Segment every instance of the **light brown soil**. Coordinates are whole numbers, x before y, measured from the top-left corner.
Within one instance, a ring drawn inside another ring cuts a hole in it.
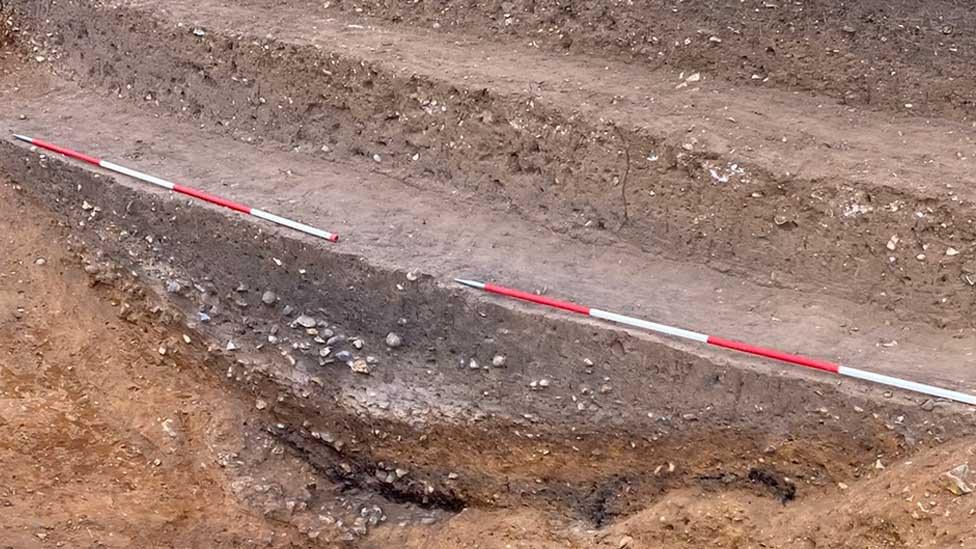
[[[3,236],[0,290],[0,464],[0,547],[304,547],[297,529],[248,507],[233,493],[234,474],[225,471],[222,457],[235,455],[244,445],[259,446],[261,432],[248,424],[245,405],[222,388],[216,378],[197,366],[200,341],[185,344],[182,335],[147,322],[127,322],[119,318],[120,296],[103,286],[93,287],[74,254],[67,251],[66,232],[35,207],[28,206],[7,181],[2,184],[0,232]],[[275,483],[295,474],[311,479],[306,466],[291,457],[276,455],[275,446],[267,439],[263,459],[278,463],[263,468]]]

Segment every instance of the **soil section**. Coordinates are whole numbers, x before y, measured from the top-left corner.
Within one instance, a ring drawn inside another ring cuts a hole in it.
[[[781,287],[810,283],[860,245],[837,227],[900,233],[919,210],[938,227],[911,226],[936,251],[964,237],[970,189],[945,199],[937,186],[883,185],[885,207],[863,211],[834,227],[781,213],[764,222],[773,247],[804,240],[813,254],[764,288],[749,281],[793,260],[773,253],[742,255],[748,230],[726,234],[728,249],[703,244],[711,231],[737,221],[719,183],[754,198],[756,211],[792,200],[804,212],[819,180],[787,181],[761,168],[792,149],[777,143],[752,150],[749,182],[709,143],[659,136],[691,118],[652,126],[634,94],[572,111],[573,87],[521,90],[531,75],[502,69],[512,59],[537,60],[561,74],[600,74],[599,67],[492,46],[502,59],[480,66],[461,63],[471,45],[305,17],[290,3],[272,11],[217,3],[68,3],[62,12],[29,0],[20,5],[28,23],[52,25],[26,67],[3,64],[0,117],[5,125],[272,210],[353,235],[336,247],[3,140],[0,166],[17,184],[0,186],[0,223],[5,245],[0,274],[0,428],[0,458],[11,466],[0,477],[0,528],[18,546],[146,546],[579,547],[904,547],[974,543],[968,524],[976,509],[962,487],[976,481],[969,471],[943,476],[974,456],[972,409],[803,372],[781,373],[767,364],[474,294],[446,283],[453,274],[484,273],[538,286],[545,280],[630,313],[646,307],[665,316],[792,345],[815,342],[867,368],[965,388],[969,333],[932,327],[963,324],[965,287],[919,275],[928,266],[877,257],[858,263],[875,279],[806,293]],[[666,208],[698,220],[693,231],[646,235],[654,217],[606,217],[632,182]],[[636,162],[612,176],[621,159],[646,158],[652,144],[669,162],[662,187],[645,187]],[[939,276],[965,280],[969,248],[938,261]],[[585,178],[556,180],[564,162],[604,172],[606,188]],[[819,175],[827,178],[853,166],[859,151],[837,153]],[[484,158],[470,160],[461,139],[498,143]],[[49,60],[88,87],[87,91],[46,74]],[[634,128],[602,124],[604,115],[633,115]],[[775,135],[778,122],[751,127],[752,137]],[[878,299],[843,300],[869,288],[886,292]],[[931,134],[966,142],[947,125],[936,125]],[[679,241],[675,262],[652,256]],[[870,147],[881,161],[901,145]],[[863,126],[849,134],[859,143],[872,143]],[[902,325],[893,319],[910,314],[927,324]],[[944,176],[964,172],[963,164],[938,168]],[[581,131],[595,138],[568,150]],[[698,196],[666,194],[696,185]],[[653,301],[632,302],[655,286]],[[377,56],[400,54],[395,68]]]
[[[336,435],[315,437],[322,445],[299,442],[319,473],[292,457],[282,444],[292,400],[283,380],[268,386],[265,374],[223,376],[250,361],[214,352],[212,339],[190,327],[182,314],[114,265],[113,255],[99,253],[77,238],[90,231],[67,228],[25,197],[23,186],[0,184],[0,227],[5,235],[0,294],[0,418],[0,456],[5,464],[0,491],[0,530],[6,547],[127,547],[136,544],[155,547],[333,547],[353,538],[360,547],[736,547],[757,542],[767,546],[912,547],[927,542],[956,547],[974,542],[967,520],[975,511],[971,499],[950,495],[939,472],[974,455],[971,439],[920,451],[906,462],[876,447],[877,453],[832,454],[831,445],[818,446],[824,460],[845,461],[853,475],[838,487],[801,475],[813,440],[802,438],[762,450],[741,448],[742,457],[752,455],[750,474],[741,477],[729,456],[707,453],[696,439],[664,456],[662,446],[635,439],[637,453],[621,437],[564,430],[552,432],[544,425],[492,430],[485,424],[454,430],[429,423],[420,429],[428,439],[405,439],[406,431],[365,410],[351,415],[346,406],[304,408],[295,422],[321,419],[338,431],[366,420],[369,425],[344,444]],[[438,459],[459,467],[446,480],[466,493],[496,485],[503,477],[509,490],[524,479],[518,499],[474,500],[456,517],[397,504],[353,486],[379,488],[387,482],[356,468],[366,445],[371,453],[388,452],[388,465]],[[609,478],[580,508],[558,511],[568,492],[584,490],[597,470]],[[704,458],[713,472],[688,479],[682,473]],[[328,479],[345,462],[349,471],[337,486]],[[337,518],[369,535],[351,538]],[[641,461],[662,459],[656,471],[641,471]],[[711,449],[737,447],[708,438]],[[388,519],[365,529],[375,515]]]

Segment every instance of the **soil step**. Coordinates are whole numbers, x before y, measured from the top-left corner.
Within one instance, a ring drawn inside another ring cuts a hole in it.
[[[556,0],[513,1],[493,0],[472,4],[463,0],[438,0],[406,3],[375,0],[321,2],[307,0],[292,0],[288,3],[323,17],[356,17],[362,25],[379,21],[429,29],[429,34],[460,33],[523,43],[573,55],[616,54],[634,62],[692,72],[704,71],[748,87],[811,91],[842,100],[845,104],[929,115],[941,113],[968,120],[976,114],[973,75],[966,55],[976,47],[976,37],[960,30],[972,27],[976,17],[970,8],[949,0],[929,0],[923,13],[910,0],[845,2],[779,3],[762,1],[686,3],[656,0],[569,4]],[[281,2],[270,0],[246,0],[247,4],[264,7],[270,14],[281,8]]]
[[[40,75],[18,79],[16,94],[9,88],[3,91],[4,126],[160,176],[339,232],[345,237],[340,244],[326,246],[290,233],[286,235],[306,243],[310,254],[362,257],[369,265],[400,271],[419,271],[447,284],[454,277],[491,279],[528,290],[542,290],[553,296],[578,299],[594,306],[716,334],[837,361],[860,368],[967,390],[976,388],[969,374],[974,346],[970,331],[939,330],[920,323],[905,323],[889,312],[834,297],[760,286],[697,264],[677,262],[643,253],[628,244],[586,244],[538,227],[513,212],[494,211],[484,206],[477,195],[460,192],[447,196],[369,170],[369,162],[331,162],[265,145],[243,143],[170,117],[151,114],[123,102],[111,100]],[[797,377],[809,373],[643,335],[639,336],[721,361]],[[38,163],[38,155],[11,141],[3,147],[4,161],[12,174]],[[537,308],[493,300],[506,308],[550,316]],[[842,381],[843,386],[880,395],[882,389]],[[118,183],[156,195],[161,194],[122,177]],[[274,226],[258,225],[266,234],[283,234]],[[104,212],[114,223],[127,212]],[[62,189],[64,200],[73,200],[72,190]],[[485,302],[485,296],[472,294],[471,302]],[[576,323],[593,324],[573,317]]]
[[[959,121],[862,112],[826,99],[772,89],[743,89],[707,74],[680,74],[591,57],[559,55],[521,44],[501,44],[446,34],[373,26],[311,14],[299,4],[276,5],[273,9],[209,0],[202,2],[117,2],[110,6],[82,1],[54,10],[39,1],[21,17],[42,42],[39,50],[82,82],[206,124],[246,142],[274,141],[309,156],[377,158],[376,169],[424,188],[477,193],[482,201],[515,211],[522,218],[585,243],[630,244],[648,254],[705,264],[768,286],[827,293],[854,302],[893,310],[901,320],[920,320],[938,326],[973,326],[970,309],[976,303],[973,212],[973,128]]]

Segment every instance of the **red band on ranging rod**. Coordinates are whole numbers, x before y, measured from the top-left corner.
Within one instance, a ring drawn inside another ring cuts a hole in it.
[[[973,405],[976,405],[976,396],[931,385],[919,383],[839,365],[831,362],[818,360],[732,340],[717,337],[606,311],[557,300],[497,285],[462,279],[455,279],[458,283],[493,293],[586,315],[590,317],[622,324],[647,330],[662,334],[750,354],[783,362],[888,386]]]
[[[339,235],[298,222],[240,204],[236,202],[195,189],[176,184],[126,167],[92,157],[79,152],[52,144],[45,141],[15,134],[15,139],[79,160],[170,190],[262,219],[307,234],[333,242],[338,242]]]
[[[70,149],[63,148],[53,144],[37,139],[28,138],[24,139],[23,136],[16,136],[17,138],[28,142],[36,146],[50,150],[69,157],[96,165],[100,165],[101,161],[98,159]]]
[[[584,306],[568,302],[560,301],[543,296],[486,283],[483,289],[490,292],[522,300],[536,303],[585,315],[589,315],[589,308]]]
[[[839,365],[802,356],[786,353],[771,349],[755,346],[740,342],[721,338],[713,336],[708,336],[707,343],[712,345],[768,358],[834,373],[838,373],[839,369]]]
[[[251,208],[229,200],[206,193],[205,192],[183,186],[175,183],[172,190],[184,194],[231,209],[244,213],[251,214]]]

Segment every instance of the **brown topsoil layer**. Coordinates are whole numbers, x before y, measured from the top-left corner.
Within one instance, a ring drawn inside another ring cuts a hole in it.
[[[748,87],[768,87],[816,93],[852,106],[973,120],[976,115],[976,79],[971,60],[976,50],[976,13],[965,3],[949,0],[914,2],[906,0],[722,1],[643,0],[606,2],[568,2],[564,0],[430,0],[422,2],[393,2],[382,0],[298,1],[312,13],[327,15],[363,16],[388,22],[424,27],[439,32],[477,35],[500,40],[516,40],[570,55],[615,54],[633,62],[688,72],[701,71]],[[247,0],[272,12],[281,2]]]

